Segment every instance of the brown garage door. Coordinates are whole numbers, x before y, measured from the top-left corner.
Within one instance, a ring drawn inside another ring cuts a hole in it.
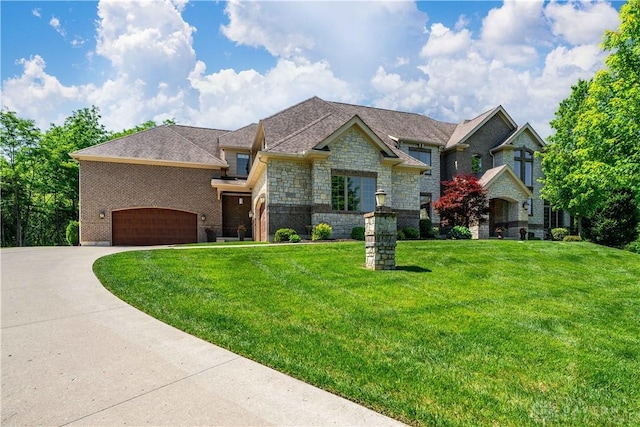
[[[197,214],[167,209],[147,208],[116,211],[112,215],[112,245],[131,245],[138,246],[189,243],[197,242]]]

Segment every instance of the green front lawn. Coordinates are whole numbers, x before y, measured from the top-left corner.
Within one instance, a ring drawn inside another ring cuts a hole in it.
[[[364,243],[341,243],[214,249],[159,250],[121,253],[99,259],[93,268],[102,282],[116,295],[149,314],[194,335],[408,423],[424,425],[640,425],[640,255],[584,243],[493,241],[402,241],[397,245],[397,271],[374,272],[364,269]]]

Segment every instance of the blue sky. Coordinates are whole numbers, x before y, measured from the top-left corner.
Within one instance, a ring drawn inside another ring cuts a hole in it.
[[[604,55],[598,47],[604,29],[616,29],[621,2],[590,1],[570,2],[513,1],[327,2],[221,2],[174,0],[134,1],[113,0],[107,1],[5,1],[1,2],[2,106],[34,120],[43,129],[62,120],[77,109],[92,105],[99,106],[107,128],[117,131],[152,119],[158,121],[173,117],[180,124],[232,129],[254,122],[313,95],[332,100],[417,112],[451,122],[469,119],[501,103],[518,123],[530,122],[544,138],[551,132],[548,123],[558,105],[579,78],[589,78],[603,66]]]

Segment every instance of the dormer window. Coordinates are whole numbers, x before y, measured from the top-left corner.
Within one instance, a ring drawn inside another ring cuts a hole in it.
[[[429,149],[414,147],[409,148],[409,154],[416,159],[429,166],[432,166],[431,154],[431,150]],[[431,170],[425,172],[426,175],[431,175]]]
[[[242,176],[247,176],[249,173],[250,158],[249,154],[243,153],[238,153],[236,156],[236,167],[237,175]]]

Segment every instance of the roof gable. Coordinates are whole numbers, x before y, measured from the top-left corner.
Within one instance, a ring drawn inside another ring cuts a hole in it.
[[[514,132],[502,143],[493,149],[491,151],[497,151],[508,146],[512,146],[519,136],[526,132],[532,136],[532,140],[538,145],[542,148],[546,146],[545,142],[533,128],[529,123],[524,124],[526,125],[521,126]]]
[[[505,177],[514,183],[520,190],[525,197],[533,198],[533,194],[529,188],[519,179],[509,165],[505,164],[488,170],[487,170],[479,180],[480,184],[486,189],[488,190],[503,177]]]
[[[387,157],[398,157],[386,143],[357,115],[356,115],[343,124],[314,147],[313,148],[317,150],[321,150],[325,148],[330,144],[338,139],[350,129],[355,128],[359,129],[382,154]]]
[[[493,117],[498,116],[509,126],[513,129],[517,129],[517,125],[504,109],[501,105],[482,114],[473,119],[461,122],[452,134],[446,144],[447,149],[452,148],[457,145],[463,144],[483,126],[493,118]]]
[[[357,115],[372,128],[376,129],[386,137],[390,137],[395,140],[407,140],[417,142],[421,142],[444,146],[449,139],[451,134],[456,127],[456,124],[439,121],[420,114],[382,109],[378,108],[355,105],[333,102],[329,103],[345,112],[351,117]]]
[[[221,148],[234,148],[251,149],[255,139],[258,128],[258,123],[253,123],[235,131],[225,133],[219,137],[219,144]]]

